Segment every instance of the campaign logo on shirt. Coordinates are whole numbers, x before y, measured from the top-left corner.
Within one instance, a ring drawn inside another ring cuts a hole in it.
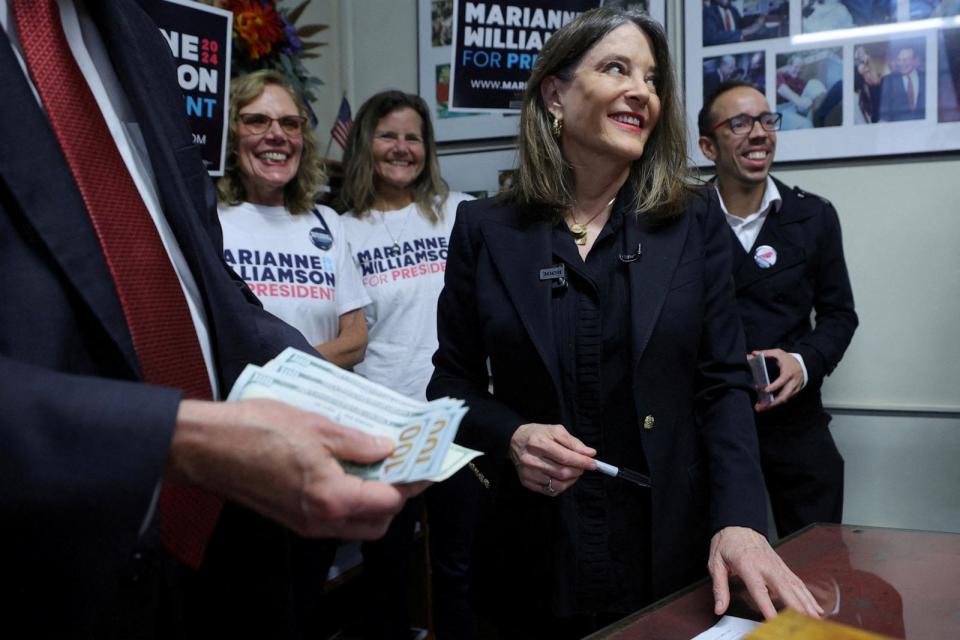
[[[442,275],[445,270],[448,251],[447,237],[437,236],[406,241],[397,246],[376,247],[357,252],[355,258],[361,270],[362,281],[365,286],[377,286],[388,282],[438,274]]]
[[[315,227],[310,230],[309,235],[311,241],[319,250],[328,251],[332,246],[333,242],[333,238],[329,231],[319,227]]]
[[[241,248],[224,248],[224,259],[239,276],[245,280],[257,297],[291,298],[309,298],[325,300],[333,300],[335,295],[336,276],[332,259],[326,256]]]
[[[775,249],[767,245],[762,245],[755,250],[754,255],[754,260],[758,267],[762,269],[767,269],[775,265],[777,258],[777,253]]]

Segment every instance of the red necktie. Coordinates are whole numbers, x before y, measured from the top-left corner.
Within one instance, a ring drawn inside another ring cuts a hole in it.
[[[911,74],[906,74],[906,93],[908,106],[910,110],[914,109],[916,97]]]
[[[731,15],[729,9],[724,8],[720,6],[720,10],[723,15],[724,27],[724,31],[731,31],[734,29],[732,20]]]
[[[11,0],[15,21],[29,71],[83,200],[115,284],[144,380],[151,384],[182,389],[186,398],[208,399],[212,397],[208,374],[184,294],[156,228],[117,148],[100,109],[69,48],[62,27],[56,0]],[[198,567],[222,506],[222,499],[194,488],[163,485],[160,497],[160,539],[173,556],[193,568]]]

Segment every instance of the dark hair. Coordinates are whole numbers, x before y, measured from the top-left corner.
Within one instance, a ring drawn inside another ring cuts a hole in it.
[[[682,214],[688,193],[685,179],[688,174],[685,129],[682,106],[676,92],[676,82],[665,34],[660,24],[643,14],[602,7],[587,11],[554,33],[540,51],[523,96],[518,144],[519,166],[514,186],[505,196],[518,203],[527,214],[556,219],[573,204],[573,172],[551,132],[551,115],[541,96],[541,85],[549,75],[568,81],[584,55],[598,42],[613,30],[625,24],[633,23],[649,38],[657,67],[657,94],[662,105],[659,121],[649,137],[642,157],[632,163],[628,180],[633,185],[635,194],[634,210],[659,220]]]
[[[422,134],[425,157],[423,170],[410,187],[413,193],[413,199],[422,215],[433,223],[443,218],[443,206],[449,191],[446,183],[440,175],[435,139],[428,106],[420,96],[395,90],[388,90],[374,95],[361,105],[348,137],[343,159],[344,178],[340,198],[344,210],[357,217],[364,217],[373,208],[376,198],[375,172],[373,154],[373,139],[376,128],[381,119],[397,110],[410,108],[418,114],[422,122]]]
[[[246,200],[247,195],[243,186],[237,152],[238,143],[237,122],[239,111],[262,95],[268,86],[276,86],[284,90],[290,97],[301,116],[308,117],[307,106],[285,75],[273,70],[262,70],[234,78],[232,82],[229,109],[229,131],[226,149],[226,163],[224,175],[216,182],[219,201],[229,205],[237,205]],[[303,146],[298,170],[295,176],[284,188],[284,206],[293,214],[308,212],[313,206],[317,195],[326,180],[313,128],[308,119],[302,129]]]
[[[714,125],[712,113],[712,107],[719,96],[733,89],[744,87],[754,89],[762,94],[763,92],[758,86],[751,82],[739,80],[728,80],[720,83],[715,91],[711,94],[705,97],[704,104],[699,112],[697,121],[699,134],[702,136],[707,136]]]

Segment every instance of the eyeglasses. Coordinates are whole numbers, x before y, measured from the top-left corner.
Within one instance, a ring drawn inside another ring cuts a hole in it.
[[[756,122],[759,122],[764,131],[774,132],[779,130],[781,126],[782,114],[778,113],[763,112],[755,117],[745,113],[741,113],[719,122],[708,132],[708,135],[724,125],[728,125],[734,135],[744,135],[752,131]]]
[[[289,115],[276,118],[272,118],[266,114],[258,113],[242,113],[237,116],[239,120],[251,133],[259,135],[265,133],[271,126],[274,121],[278,122],[282,130],[289,135],[300,135],[307,121],[306,117]]]

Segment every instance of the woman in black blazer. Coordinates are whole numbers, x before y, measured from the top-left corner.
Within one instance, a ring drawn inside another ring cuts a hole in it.
[[[487,453],[478,467],[490,489],[478,535],[477,593],[501,637],[580,637],[700,577],[709,554],[719,613],[728,605],[727,575],[738,573],[767,617],[775,613],[767,591],[794,608],[817,615],[816,601],[765,542],[766,508],[751,409],[750,385],[741,328],[733,304],[727,237],[722,215],[687,188],[684,126],[663,29],[649,18],[605,8],[586,12],[553,35],[541,52],[525,92],[520,125],[519,168],[514,188],[504,198],[463,203],[458,210],[438,313],[439,347],[428,395],[462,397],[470,407],[457,440]],[[648,476],[653,487],[647,488],[596,472],[598,460]]]

